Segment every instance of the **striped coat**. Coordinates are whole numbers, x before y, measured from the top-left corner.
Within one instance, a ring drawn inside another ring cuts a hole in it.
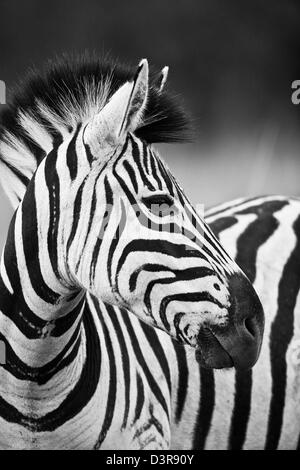
[[[197,367],[194,356],[188,353],[181,356],[178,368],[179,383],[176,397],[178,414],[173,415],[172,448],[217,449],[300,449],[300,199],[271,196],[231,202],[217,207],[207,212],[206,220],[229,252],[236,260],[254,284],[262,302],[265,313],[265,331],[261,355],[257,364],[249,371],[214,371]]]
[[[0,447],[33,449],[56,448],[168,448],[172,437],[171,422],[173,389],[176,382],[172,356],[182,356],[174,341],[192,347],[198,364],[218,368],[234,366],[242,370],[251,367],[257,360],[261,348],[264,320],[262,305],[250,281],[224,249],[201,216],[196,211],[173,176],[151,144],[156,141],[179,141],[185,128],[185,115],[174,101],[162,91],[166,76],[165,68],[158,77],[149,79],[148,63],[143,59],[135,73],[111,63],[88,62],[64,63],[43,76],[34,77],[4,113],[0,135],[0,160],[2,181],[16,209],[10,225],[0,267],[0,341],[6,345],[6,362],[0,366]]]

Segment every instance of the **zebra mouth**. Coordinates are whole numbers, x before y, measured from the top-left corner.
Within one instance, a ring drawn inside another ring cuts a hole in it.
[[[202,328],[198,335],[198,346],[196,350],[195,356],[197,361],[202,367],[219,369],[224,368],[230,368],[234,366],[234,362],[230,354],[226,351],[217,338],[210,329],[206,328]]]

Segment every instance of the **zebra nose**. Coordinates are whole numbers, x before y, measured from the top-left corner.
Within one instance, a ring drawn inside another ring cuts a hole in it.
[[[230,321],[229,325],[224,331],[214,332],[217,338],[223,347],[230,356],[233,362],[234,367],[238,369],[248,369],[254,366],[259,356],[262,343],[264,327],[264,314],[262,305],[253,286],[246,276],[239,274],[232,276],[229,283],[229,287],[231,299],[231,305],[229,313]]]

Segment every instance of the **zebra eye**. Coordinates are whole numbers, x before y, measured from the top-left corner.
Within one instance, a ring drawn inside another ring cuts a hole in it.
[[[175,207],[174,202],[172,197],[167,194],[161,194],[159,195],[153,195],[146,197],[142,198],[142,202],[147,208],[150,211],[154,214],[160,216],[173,215],[175,212]]]

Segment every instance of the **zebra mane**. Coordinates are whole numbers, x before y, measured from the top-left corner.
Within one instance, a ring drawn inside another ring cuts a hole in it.
[[[12,98],[0,115],[0,179],[14,206],[20,201],[33,174],[41,161],[50,150],[70,134],[79,124],[89,120],[102,109],[115,91],[124,83],[133,79],[137,68],[122,64],[107,57],[100,59],[94,54],[84,54],[76,56],[65,56],[48,62],[43,71],[31,69],[15,91]],[[150,69],[148,103],[142,121],[134,134],[149,143],[183,142],[190,140],[190,129],[189,120],[178,99],[164,90],[160,90],[160,74]]]

